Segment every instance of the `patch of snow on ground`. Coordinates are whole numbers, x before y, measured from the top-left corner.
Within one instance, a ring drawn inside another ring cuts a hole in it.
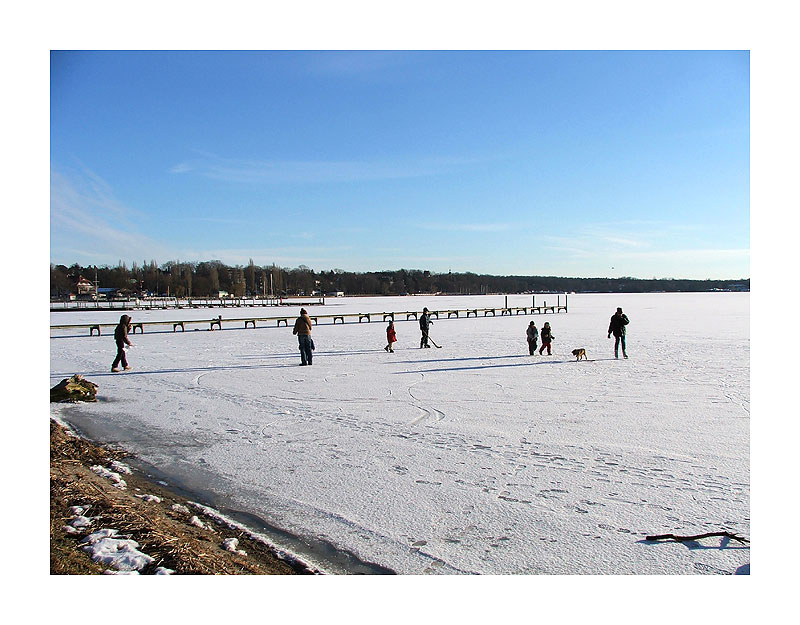
[[[110,479],[115,487],[124,490],[127,488],[127,484],[117,472],[111,471],[107,468],[100,465],[94,465],[90,467],[92,471],[102,477]]]
[[[142,499],[147,502],[159,503],[163,500],[159,497],[154,495],[146,494],[136,494],[135,496]]]
[[[102,529],[89,535],[81,541],[82,547],[90,556],[93,561],[106,565],[117,571],[124,572],[139,571],[152,563],[154,559],[138,550],[139,544],[131,539],[116,538],[119,530],[113,529]]]
[[[127,465],[119,461],[114,460],[110,463],[111,469],[121,474],[132,475],[132,469]]]
[[[237,538],[226,538],[222,544],[222,548],[230,552],[245,556],[248,554],[243,550],[238,549],[238,544],[239,542]]]
[[[76,516],[63,526],[64,531],[68,534],[81,534],[90,526],[93,520],[92,518],[83,516]]]

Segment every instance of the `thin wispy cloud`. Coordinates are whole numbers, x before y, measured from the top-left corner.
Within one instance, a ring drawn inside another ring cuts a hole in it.
[[[307,232],[292,232],[285,236],[292,238],[296,238],[304,240],[312,240],[316,238],[316,234],[311,232]]]
[[[119,202],[114,196],[109,185],[92,171],[85,170],[68,172],[51,171],[51,253],[63,255],[75,253],[74,241],[80,241],[87,250],[82,257],[94,262],[115,262],[120,259],[128,258],[134,253],[140,257],[166,254],[166,248],[154,239],[138,232],[135,223],[140,214]],[[80,259],[63,258],[65,262]]]
[[[515,225],[508,223],[424,223],[417,226],[426,230],[455,232],[499,232],[511,230]]]
[[[659,221],[631,220],[601,226],[596,224],[584,225],[565,235],[546,235],[543,239],[547,242],[546,249],[562,258],[565,263],[589,261],[598,266],[602,262],[619,267],[639,268],[634,273],[655,273],[655,267],[668,266],[681,269],[675,271],[681,275],[701,275],[708,268],[726,263],[745,267],[749,264],[750,250],[745,248],[712,248],[684,241],[687,231],[699,232],[703,229],[701,225],[688,223],[672,224]]]
[[[311,161],[227,159],[210,155],[184,161],[170,168],[169,172],[176,175],[195,175],[222,182],[249,184],[300,184],[333,183],[425,177],[448,173],[481,161],[480,159],[460,158],[436,158],[389,162],[371,161]]]
[[[634,260],[659,260],[676,261],[676,260],[700,263],[724,260],[737,260],[749,259],[750,255],[750,249],[673,249],[669,250],[659,250],[643,252],[623,252],[616,255],[618,258]]]
[[[657,249],[672,237],[682,236],[688,231],[698,231],[702,228],[695,224],[670,224],[658,221],[628,220],[603,225],[593,224],[586,224],[575,228],[562,235],[543,235],[542,240],[549,242],[548,249],[568,253],[585,258],[595,256],[619,255],[638,251],[644,253]]]
[[[252,220],[245,219],[229,218],[205,217],[192,215],[194,216],[183,218],[170,220],[170,221],[183,222],[199,222],[217,224],[242,225],[248,225],[252,224]]]

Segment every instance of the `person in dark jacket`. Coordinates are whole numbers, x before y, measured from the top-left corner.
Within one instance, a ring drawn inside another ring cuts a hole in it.
[[[305,309],[301,307],[300,315],[296,320],[293,330],[293,334],[298,336],[298,340],[301,357],[301,366],[312,365],[312,361],[313,343],[311,335],[312,327],[312,322]]]
[[[430,314],[426,306],[420,316],[419,323],[421,331],[421,335],[420,348],[430,348],[430,345],[428,344],[429,336],[429,326],[434,323],[430,320]]]
[[[535,321],[531,320],[526,332],[527,340],[529,348],[529,354],[534,355],[536,351],[539,336],[539,332],[535,325]]]
[[[384,349],[388,352],[393,352],[393,343],[397,341],[395,328],[394,327],[393,321],[390,321],[388,326],[386,330],[387,336],[387,345]]]
[[[548,355],[551,355],[551,341],[555,338],[551,331],[550,323],[546,321],[541,331],[540,336],[542,343],[539,353],[541,355],[546,347]]]
[[[622,308],[618,307],[615,313],[611,318],[608,330],[608,337],[610,340],[612,333],[615,337],[615,344],[614,348],[615,358],[618,358],[618,350],[621,342],[623,357],[628,358],[626,351],[626,326],[629,322],[627,315],[623,313]]]
[[[131,325],[131,317],[127,315],[122,315],[119,323],[115,329],[114,336],[117,348],[117,353],[111,367],[111,372],[120,372],[119,366],[120,362],[125,370],[130,370],[126,357],[125,347],[133,345],[128,338]]]

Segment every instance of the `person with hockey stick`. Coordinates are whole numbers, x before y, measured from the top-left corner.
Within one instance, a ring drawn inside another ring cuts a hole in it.
[[[131,327],[131,317],[127,315],[122,315],[118,324],[115,329],[114,336],[117,349],[117,353],[111,367],[111,372],[120,372],[119,366],[120,362],[125,370],[130,370],[126,357],[125,348],[132,345],[131,341],[127,338]]]
[[[545,322],[540,334],[542,344],[539,350],[540,356],[546,347],[548,355],[551,355],[551,343],[554,338],[551,332],[551,328],[549,322]]]
[[[312,322],[305,309],[301,307],[300,315],[296,320],[293,331],[293,334],[298,336],[298,341],[301,358],[301,366],[312,365],[312,361],[313,343],[311,335],[312,327]]]
[[[529,348],[529,355],[534,355],[536,351],[539,336],[539,332],[535,325],[535,321],[531,320],[526,332],[526,335]]]
[[[394,327],[393,321],[390,321],[388,326],[386,330],[387,336],[387,344],[385,348],[384,347],[385,351],[393,353],[393,343],[397,341],[395,328]]]
[[[430,348],[429,341],[429,328],[433,323],[430,319],[430,314],[426,306],[424,308],[419,320],[421,332],[420,348]]]
[[[614,348],[615,358],[619,358],[618,351],[621,342],[623,356],[626,360],[628,357],[626,351],[626,326],[629,322],[627,315],[623,313],[622,308],[618,307],[615,313],[611,318],[608,330],[608,337],[610,340],[612,333],[615,337],[615,344]]]

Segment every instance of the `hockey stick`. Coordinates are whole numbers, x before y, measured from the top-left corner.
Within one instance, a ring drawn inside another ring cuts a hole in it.
[[[428,339],[436,348],[441,348],[441,346],[437,345],[429,336]]]

